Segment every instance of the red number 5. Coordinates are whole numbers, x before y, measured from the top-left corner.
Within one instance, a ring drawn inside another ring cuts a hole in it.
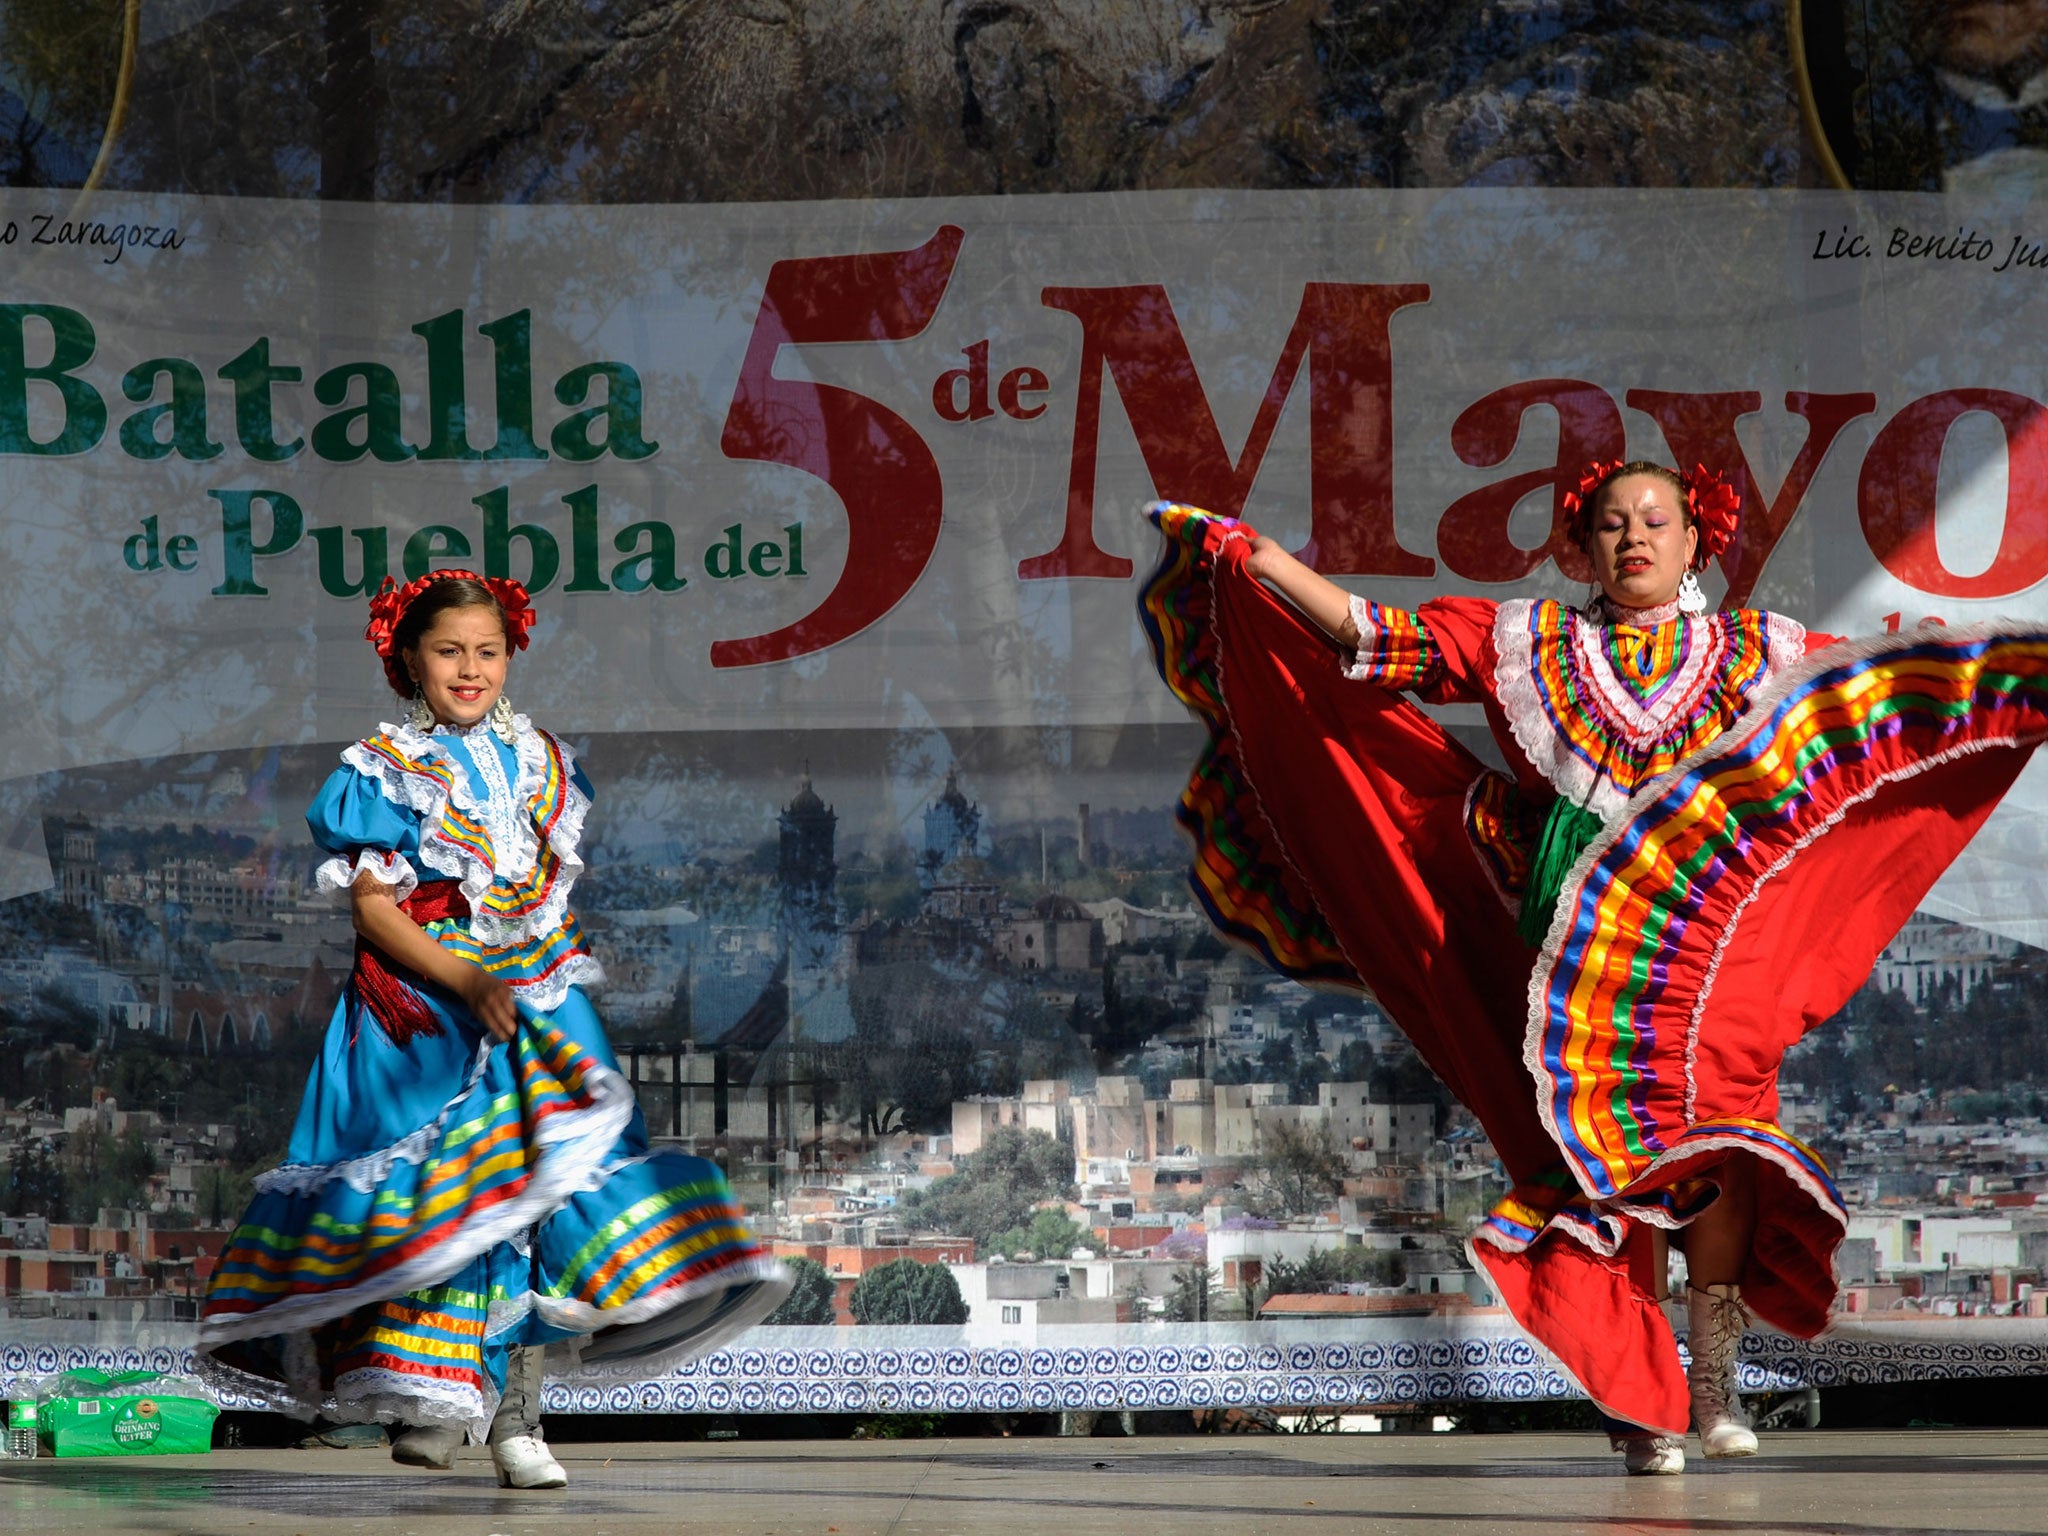
[[[866,396],[840,387],[778,378],[772,370],[784,344],[902,341],[917,336],[930,321],[946,291],[964,235],[955,226],[942,226],[929,241],[909,251],[783,260],[772,266],[722,434],[721,449],[730,458],[788,465],[820,478],[841,498],[848,521],[847,552],[840,579],[813,612],[778,630],[748,639],[715,641],[710,651],[714,668],[764,664],[810,654],[851,637],[883,617],[909,592],[935,550],[943,513],[943,486],[936,461],[922,438],[902,417]]]

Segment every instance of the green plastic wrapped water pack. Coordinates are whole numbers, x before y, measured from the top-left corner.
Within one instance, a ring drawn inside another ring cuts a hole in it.
[[[213,1425],[219,1411],[193,1380],[145,1371],[114,1373],[85,1369],[68,1372],[51,1384],[50,1396],[38,1395],[37,1430],[44,1452],[59,1457],[200,1454],[211,1450]]]

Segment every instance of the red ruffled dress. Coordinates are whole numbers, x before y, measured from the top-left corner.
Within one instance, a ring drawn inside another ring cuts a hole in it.
[[[1752,610],[1594,619],[1551,601],[1437,600],[1411,612],[1354,602],[1363,644],[1351,657],[1242,570],[1255,530],[1184,506],[1150,508],[1168,548],[1141,601],[1162,678],[1211,731],[1178,811],[1197,848],[1190,881],[1218,930],[1298,981],[1368,990],[1487,1131],[1514,1184],[1468,1244],[1513,1315],[1613,1417],[1683,1435],[1690,1408],[1676,1341],[1650,1290],[1651,1227],[1681,1228],[1718,1196],[1717,1168],[1732,1155],[1756,1160],[1759,1210],[1744,1299],[1765,1322],[1807,1338],[1827,1326],[1846,1214],[1822,1160],[1777,1125],[1776,1071],[1787,1047],[1841,1008],[1940,873],[1968,841],[2048,731],[2048,632],[1989,625],[1831,643],[1783,617]],[[1564,876],[1539,947],[1522,938],[1517,919],[1546,822],[1559,796],[1599,818],[1597,832]],[[1399,692],[1481,705],[1513,773],[1492,771]]]

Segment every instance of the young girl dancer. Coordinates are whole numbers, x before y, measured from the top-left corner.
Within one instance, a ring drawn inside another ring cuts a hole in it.
[[[525,647],[535,614],[518,583],[444,570],[376,595],[368,632],[406,716],[351,747],[308,811],[324,889],[348,889],[357,936],[356,964],[314,1065],[283,1166],[264,1176],[210,1283],[201,1319],[200,1370],[216,1383],[301,1416],[412,1426],[393,1445],[397,1459],[447,1467],[461,1436],[488,1437],[502,1486],[561,1487],[567,1479],[538,1436],[539,1346],[552,1343],[584,1361],[643,1358],[649,1366],[713,1348],[773,1310],[789,1281],[751,1237],[717,1167],[694,1156],[650,1151],[645,1124],[583,988],[603,979],[568,908],[591,791],[568,746],[514,711],[504,691],[510,654]]]
[[[1142,606],[1163,679],[1211,731],[1178,813],[1198,846],[1191,879],[1215,926],[1297,980],[1368,989],[1487,1130],[1514,1183],[1469,1245],[1506,1305],[1613,1419],[1631,1471],[1680,1471],[1689,1407],[1708,1457],[1754,1453],[1732,1376],[1747,1312],[1807,1338],[1827,1326],[1846,1214],[1823,1164],[1777,1125],[1776,1074],[1784,1049],[1846,1002],[1905,918],[1990,811],[2048,729],[2048,633],[1990,625],[1831,644],[1779,614],[1709,610],[1694,575],[1733,538],[1737,498],[1710,474],[1619,462],[1592,465],[1564,507],[1599,594],[1582,613],[1555,602],[1440,598],[1405,612],[1348,595],[1242,523],[1167,504],[1150,510],[1168,545]],[[1491,772],[1396,689],[1429,701],[1479,703],[1512,771]],[[1660,1307],[1664,1234],[1687,1255],[1690,1381]]]

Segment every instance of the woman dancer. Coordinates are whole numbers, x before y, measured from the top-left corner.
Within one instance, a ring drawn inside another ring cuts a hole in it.
[[[311,1074],[283,1166],[264,1176],[210,1283],[201,1321],[200,1371],[218,1385],[302,1416],[412,1426],[393,1445],[397,1459],[447,1467],[462,1434],[489,1439],[501,1486],[562,1487],[567,1479],[538,1436],[539,1346],[552,1343],[584,1361],[642,1358],[649,1365],[712,1348],[772,1311],[789,1281],[752,1239],[717,1167],[698,1158],[650,1150],[643,1120],[583,988],[602,979],[566,903],[582,866],[577,850],[591,793],[569,747],[513,710],[503,690],[510,654],[526,646],[534,611],[518,583],[444,570],[375,596],[367,633],[407,714],[349,749],[307,814],[315,842],[332,856],[318,871],[322,887],[350,891],[357,959]]]
[[[1198,846],[1191,879],[1215,926],[1297,980],[1368,989],[1486,1129],[1514,1184],[1468,1245],[1508,1308],[1614,1420],[1631,1472],[1680,1471],[1689,1406],[1709,1457],[1754,1452],[1732,1376],[1747,1310],[1799,1337],[1826,1327],[1845,1212],[1821,1160],[1776,1125],[1776,1070],[1786,1046],[1835,1013],[2048,732],[2048,634],[1985,626],[1830,645],[1778,614],[1709,611],[1693,574],[1730,543],[1738,502],[1711,475],[1616,461],[1592,466],[1562,505],[1600,593],[1583,613],[1553,601],[1438,600],[1405,612],[1350,596],[1241,523],[1168,504],[1150,509],[1169,546],[1142,602],[1162,677],[1211,731],[1178,813]],[[1493,773],[1395,689],[1435,702],[1480,703],[1512,771]],[[1687,1254],[1690,1382],[1660,1307],[1663,1234]]]

